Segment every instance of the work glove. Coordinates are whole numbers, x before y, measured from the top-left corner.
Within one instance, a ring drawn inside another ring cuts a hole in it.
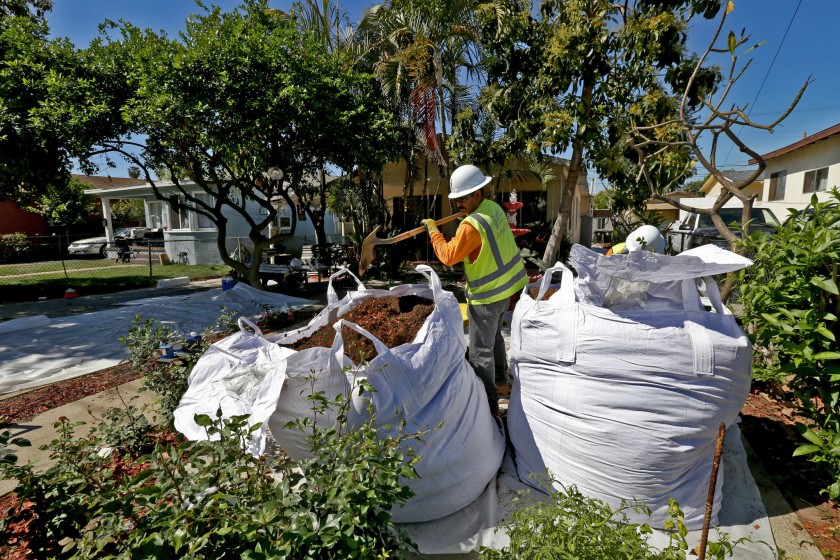
[[[430,219],[425,219],[421,221],[422,225],[426,228],[429,234],[439,232],[437,225],[434,219],[428,218]]]

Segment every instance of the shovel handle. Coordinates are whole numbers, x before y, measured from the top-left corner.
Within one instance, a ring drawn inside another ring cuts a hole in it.
[[[420,226],[420,227],[404,232],[394,237],[382,240],[378,244],[391,244],[410,238],[426,231],[426,226]],[[435,221],[435,225],[442,225],[451,222],[466,215],[463,213],[457,213]]]

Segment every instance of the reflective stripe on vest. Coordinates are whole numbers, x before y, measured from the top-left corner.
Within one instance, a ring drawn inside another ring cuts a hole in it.
[[[482,238],[482,248],[475,262],[470,261],[469,256],[464,262],[468,283],[466,293],[469,303],[486,304],[501,300],[520,290],[528,282],[524,266],[513,236],[510,232],[506,217],[500,206],[486,199],[465,220],[479,232]],[[503,225],[498,240],[491,224],[495,222]]]

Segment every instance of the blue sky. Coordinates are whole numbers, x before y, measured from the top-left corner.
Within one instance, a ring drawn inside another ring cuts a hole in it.
[[[734,104],[750,103],[751,119],[767,125],[786,109],[800,87],[809,77],[813,80],[796,109],[773,133],[745,129],[740,136],[748,145],[760,153],[766,153],[801,139],[804,133],[813,134],[840,122],[840,65],[836,40],[840,18],[840,0],[734,0],[735,9],[727,19],[725,29],[739,33],[745,26],[751,37],[751,44],[763,41],[764,45],[752,52],[752,63],[729,97]],[[181,29],[189,13],[199,11],[193,0],[55,0],[53,10],[48,16],[53,36],[69,37],[78,47],[84,46],[97,35],[98,24],[105,19],[124,19],[136,25],[175,34]],[[748,158],[724,143],[717,151],[721,168],[746,169]],[[694,50],[703,50],[711,37],[712,27],[708,22],[699,22],[693,26],[689,35],[689,45]],[[370,2],[355,0],[341,4],[355,22]],[[239,5],[236,0],[217,0],[213,3],[228,11]],[[272,7],[288,10],[292,3],[286,0],[271,0]],[[728,55],[714,59],[715,64],[728,65]],[[114,176],[125,176],[125,165],[111,172]]]

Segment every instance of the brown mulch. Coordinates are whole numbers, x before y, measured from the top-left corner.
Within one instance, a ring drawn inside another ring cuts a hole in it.
[[[341,318],[356,324],[369,332],[384,343],[387,347],[392,348],[412,341],[434,308],[434,301],[420,296],[411,295],[407,296],[387,296],[368,299]],[[374,359],[378,354],[371,340],[344,325],[342,332],[346,353],[356,365]],[[311,335],[294,343],[292,347],[297,350],[316,347],[332,348],[335,332],[331,323],[319,329]]]
[[[529,289],[529,294],[533,300],[538,298],[539,292],[539,286],[534,286]],[[547,300],[555,293],[560,289],[557,288],[549,288],[544,295],[542,299]]]

